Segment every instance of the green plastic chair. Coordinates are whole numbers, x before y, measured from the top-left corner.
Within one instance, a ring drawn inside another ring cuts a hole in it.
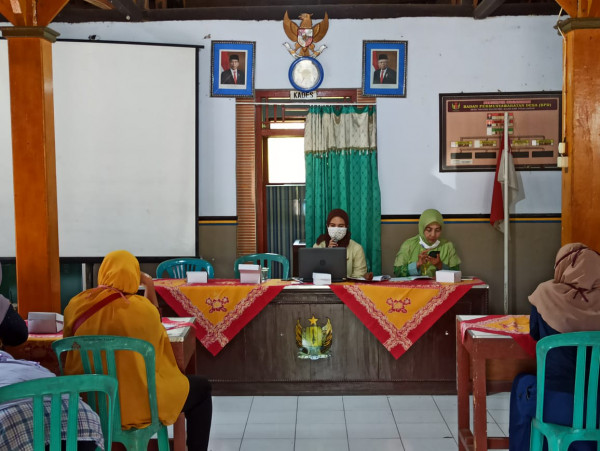
[[[96,336],[77,336],[65,338],[52,343],[52,347],[58,357],[60,372],[63,373],[63,362],[60,354],[65,352],[78,351],[82,361],[83,371],[87,374],[100,373],[117,377],[117,370],[115,356],[116,351],[132,351],[141,354],[145,361],[146,372],[151,419],[151,423],[147,427],[138,429],[134,428],[126,430],[121,428],[121,417],[120,402],[115,410],[113,429],[113,441],[122,443],[128,450],[137,451],[146,450],[150,439],[154,434],[158,434],[158,447],[160,451],[169,451],[168,429],[161,422],[158,415],[155,375],[155,351],[153,345],[147,341],[135,338],[116,336],[98,335]]]
[[[212,265],[208,261],[197,258],[179,258],[177,259],[172,259],[161,262],[157,268],[157,278],[162,278],[164,272],[166,271],[170,278],[174,278],[185,279],[188,271],[206,271],[209,279],[214,279],[214,270]]]
[[[78,417],[80,394],[89,393],[88,400],[97,398],[97,403],[100,407],[99,413],[104,437],[104,450],[110,450],[112,441],[113,414],[117,399],[118,383],[115,377],[100,375],[73,375],[38,379],[17,383],[0,388],[0,403],[19,400],[27,401],[32,399],[33,409],[33,451],[44,451],[48,443],[50,451],[60,451],[62,444],[62,411],[63,401],[67,403],[66,447],[68,451],[77,449],[78,429]],[[45,401],[50,404],[50,413],[49,426],[45,427]],[[45,433],[49,429],[49,436]]]
[[[242,256],[236,259],[234,263],[234,274],[236,279],[240,277],[238,266],[243,263],[249,263],[258,264],[262,267],[268,267],[268,278],[271,278],[273,262],[277,262],[281,264],[282,273],[281,278],[284,279],[289,279],[289,261],[285,256],[273,253],[261,253],[257,254],[253,254]]]
[[[532,429],[530,447],[530,451],[542,451],[543,437],[547,438],[549,451],[567,451],[571,443],[575,441],[596,441],[600,446],[600,431],[597,426],[598,414],[598,389],[600,362],[600,332],[574,332],[554,335],[543,338],[536,344],[537,372],[537,387],[536,416],[532,421]],[[546,357],[549,351],[558,347],[576,347],[575,385],[572,427],[544,422],[542,414],[544,406],[545,374]],[[591,352],[590,366],[586,369],[586,355]]]

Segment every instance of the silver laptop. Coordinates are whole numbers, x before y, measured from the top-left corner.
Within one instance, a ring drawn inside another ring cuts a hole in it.
[[[299,267],[298,276],[305,282],[312,282],[314,272],[331,274],[332,282],[344,281],[347,276],[346,261],[346,247],[340,247],[338,248],[304,248],[298,249],[298,259]]]

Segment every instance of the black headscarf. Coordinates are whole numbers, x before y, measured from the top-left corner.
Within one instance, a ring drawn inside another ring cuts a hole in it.
[[[343,219],[348,230],[346,234],[343,239],[337,242],[338,247],[347,247],[350,241],[349,218],[348,214],[344,210],[340,209],[334,209],[329,212],[326,223],[326,229],[331,221],[335,217],[339,217]],[[331,238],[326,230],[325,233],[320,235],[317,239],[316,243],[319,244],[324,241],[328,248]]]

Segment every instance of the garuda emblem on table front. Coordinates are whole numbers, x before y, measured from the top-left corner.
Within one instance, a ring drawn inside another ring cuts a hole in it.
[[[332,343],[332,327],[329,317],[325,326],[321,327],[317,325],[318,319],[313,316],[309,319],[310,325],[303,329],[299,319],[298,318],[295,331],[296,343],[298,347],[298,358],[315,360],[330,357],[330,350]]]
[[[327,12],[325,14],[324,19],[320,22],[313,26],[311,18],[312,14],[304,13],[299,16],[301,20],[300,26],[293,22],[289,17],[286,10],[284,17],[283,26],[287,37],[294,42],[294,49],[287,42],[283,44],[294,58],[305,57],[316,57],[325,50],[326,46],[322,45],[318,50],[315,50],[315,43],[321,41],[327,32],[329,24]]]

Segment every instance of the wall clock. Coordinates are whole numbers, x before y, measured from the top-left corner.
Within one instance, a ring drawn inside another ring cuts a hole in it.
[[[322,66],[315,58],[309,57],[299,57],[291,65],[289,71],[289,80],[293,87],[298,90],[304,92],[310,92],[315,90],[322,84],[324,73]]]

